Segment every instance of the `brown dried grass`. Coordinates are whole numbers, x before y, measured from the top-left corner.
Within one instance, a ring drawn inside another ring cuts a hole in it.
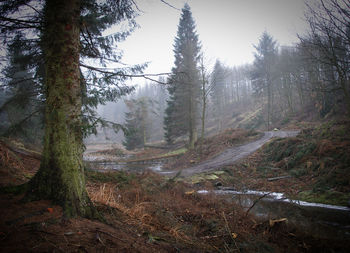
[[[139,226],[144,233],[157,235],[168,241],[172,241],[205,251],[212,251],[216,247],[220,247],[224,242],[228,244],[232,243],[232,239],[227,231],[228,228],[239,235],[242,240],[252,233],[252,227],[254,223],[237,207],[215,195],[201,195],[194,191],[190,194],[186,194],[191,189],[190,186],[183,183],[168,184],[159,182],[159,176],[151,173],[147,173],[139,175],[136,181],[126,187],[120,188],[116,185],[112,183],[96,184],[88,184],[88,191],[91,199],[96,203],[110,206],[117,209],[127,216],[127,224]],[[222,213],[226,214],[224,219]],[[214,248],[212,244],[216,245]]]

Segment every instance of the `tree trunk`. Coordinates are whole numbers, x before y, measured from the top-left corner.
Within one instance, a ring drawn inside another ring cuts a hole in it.
[[[270,129],[270,125],[271,111],[271,90],[270,81],[268,78],[267,87],[267,101],[268,99],[267,104],[267,131],[271,130]]]
[[[200,143],[201,141],[201,147],[202,149],[203,139],[204,141],[205,125],[205,121],[206,107],[206,103],[205,88],[203,94],[202,100],[203,98],[202,104],[203,102],[202,109],[201,126],[201,135],[200,139],[201,137]]]
[[[345,102],[347,112],[347,116],[350,117],[350,95],[349,91],[347,87],[350,87],[350,80],[346,80],[345,78],[341,78],[340,82],[342,90],[343,90]]]
[[[190,87],[190,100],[189,107],[190,105],[189,112],[190,117],[189,120],[190,120],[189,125],[189,149],[193,149],[194,147],[194,145],[197,140],[196,120],[195,108],[194,101],[194,94],[193,87]]]
[[[46,92],[45,131],[43,156],[39,170],[29,183],[29,190],[27,195],[28,199],[48,199],[63,207],[65,218],[78,216],[89,217],[96,217],[96,213],[86,191],[82,157],[83,151],[83,146],[81,122],[82,107],[79,65],[79,40],[80,30],[79,26],[80,8],[80,0],[51,0],[46,2],[44,13],[45,21],[42,33],[42,46],[45,54],[46,74],[45,86]]]
[[[201,77],[202,93],[202,108],[201,127],[200,148],[200,152],[202,152],[203,143],[204,139],[205,129],[206,109],[207,101],[207,95],[209,94],[207,90],[207,84],[205,72],[204,61],[202,56],[201,59],[201,64],[200,68],[201,72]],[[208,88],[209,90],[209,87]]]

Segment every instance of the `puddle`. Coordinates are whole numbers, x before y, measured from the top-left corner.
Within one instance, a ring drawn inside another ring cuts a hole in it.
[[[300,229],[306,234],[321,238],[337,239],[350,240],[350,208],[342,206],[331,205],[307,202],[303,201],[293,200],[286,198],[283,193],[256,191],[249,190],[245,191],[225,190],[217,190],[209,191],[200,189],[199,194],[207,194],[211,193],[228,196],[228,200],[240,205],[246,210],[250,209],[250,213],[254,215],[259,220],[287,218],[287,222],[288,226]]]
[[[145,171],[146,170],[151,170],[157,173],[164,174],[168,173],[166,171],[162,171],[162,163],[160,162],[155,162],[144,164],[146,163],[133,163],[111,162],[107,162],[99,161],[93,160],[95,161],[86,161],[89,165],[90,169],[95,170],[102,171],[115,170],[124,171],[128,171],[137,173],[141,173]]]

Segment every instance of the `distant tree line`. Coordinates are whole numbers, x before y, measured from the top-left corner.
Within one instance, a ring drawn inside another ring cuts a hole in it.
[[[292,46],[279,45],[270,34],[264,31],[255,47],[254,60],[253,64],[232,67],[226,66],[218,59],[213,65],[206,62],[196,30],[196,26],[190,8],[187,4],[183,7],[174,44],[175,60],[171,75],[166,79],[161,79],[158,84],[149,83],[139,88],[125,99],[128,111],[125,115],[125,142],[129,148],[133,147],[133,142],[138,143],[135,147],[142,147],[145,142],[164,139],[169,143],[173,143],[179,138],[188,137],[188,147],[193,148],[199,134],[203,138],[206,132],[219,131],[231,124],[228,119],[235,118],[246,111],[254,109],[258,111],[256,123],[247,125],[238,125],[242,127],[272,129],[282,121],[287,121],[297,115],[308,117],[323,117],[333,113],[350,113],[349,55],[350,41],[349,3],[345,0],[320,0],[308,6],[307,19],[310,29],[307,35],[299,36],[300,42]],[[4,72],[5,76],[1,101],[0,115],[3,119],[2,134],[7,135],[22,131],[29,138],[35,139],[40,132],[25,126],[34,125],[42,129],[43,122],[45,95],[42,84],[45,76],[41,63],[42,53],[39,46],[37,52],[32,45],[37,39],[27,40],[19,33],[8,44],[8,58],[10,63]],[[101,68],[96,68],[82,64],[85,69],[82,86],[83,120],[86,133],[96,132],[96,125],[107,125],[95,112],[96,105],[117,99],[133,89],[125,86],[114,89],[104,83],[113,83],[115,78],[122,81],[143,66],[115,70],[125,72],[119,75],[103,72]],[[89,48],[88,30],[83,27],[81,38],[83,58],[99,58],[93,48]],[[141,126],[147,126],[145,131],[139,131],[150,134],[139,135],[135,140],[131,130]],[[113,40],[122,40],[129,32],[119,34]],[[99,89],[88,83],[100,82]],[[100,43],[112,43],[110,37]],[[147,115],[149,124],[141,123]],[[109,62],[117,61],[119,56],[114,56]],[[139,118],[137,107],[144,112]]]
[[[166,108],[164,114],[164,136],[167,143],[172,143],[178,138],[188,135],[188,146],[192,149],[197,139],[197,132],[203,138],[206,127],[220,131],[225,127],[224,122],[231,118],[235,118],[241,113],[254,109],[258,111],[256,122],[244,127],[253,128],[258,127],[269,130],[280,124],[294,117],[313,117],[322,118],[330,114],[345,114],[350,115],[350,83],[349,78],[350,68],[350,4],[345,0],[333,0],[327,1],[321,0],[312,5],[308,5],[308,10],[306,18],[310,28],[307,35],[299,36],[300,42],[292,46],[278,45],[277,41],[267,32],[263,32],[255,48],[254,63],[230,68],[217,59],[213,67],[204,61],[205,57],[202,52],[191,11],[188,5],[183,8],[174,45],[175,60],[171,75],[168,79],[167,92],[161,95],[155,90],[149,94],[154,97],[166,97],[167,103],[165,107],[163,98],[162,109]],[[159,127],[162,123],[153,121]]]

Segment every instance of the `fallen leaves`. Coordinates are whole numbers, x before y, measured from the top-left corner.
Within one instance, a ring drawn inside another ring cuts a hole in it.
[[[191,190],[193,191],[189,191],[185,192],[185,195],[193,195],[195,192],[195,190]]]

